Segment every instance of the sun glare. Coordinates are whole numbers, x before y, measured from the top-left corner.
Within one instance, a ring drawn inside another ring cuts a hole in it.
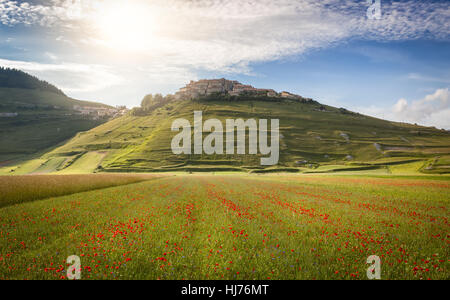
[[[150,9],[143,5],[121,2],[117,4],[109,6],[103,10],[95,21],[98,32],[98,35],[102,43],[111,48],[118,50],[136,51],[145,49],[147,45],[151,43],[154,38],[154,21]]]

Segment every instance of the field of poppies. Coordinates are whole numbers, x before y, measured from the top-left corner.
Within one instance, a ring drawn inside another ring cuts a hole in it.
[[[158,178],[148,181],[7,206],[0,208],[0,279],[66,279],[68,265],[66,261],[69,256],[76,255],[80,257],[82,279],[317,279],[367,279],[367,258],[374,254],[381,258],[381,279],[450,279],[449,241],[450,181],[446,177],[418,178],[381,178],[356,176],[288,175],[253,176],[249,175],[179,175]]]

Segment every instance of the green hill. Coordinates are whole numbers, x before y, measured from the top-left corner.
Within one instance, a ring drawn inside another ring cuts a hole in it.
[[[36,77],[19,70],[15,69],[0,67],[0,87],[7,88],[16,88],[25,89],[40,90],[49,92],[65,96],[63,92],[55,86],[45,81],[41,80]]]
[[[74,106],[81,106],[112,108],[103,104],[92,102],[76,100],[68,97],[61,91],[52,85],[20,71],[0,68],[0,166],[8,164],[12,161],[20,160],[57,145],[75,136],[78,132],[88,130],[107,121],[107,118],[95,118],[81,115],[74,110]]]
[[[127,115],[110,121],[86,132],[79,133],[67,143],[42,156],[39,161],[32,161],[8,172],[17,174],[28,173],[38,173],[44,168],[48,172],[79,173],[84,171],[111,172],[214,171],[277,172],[356,172],[361,171],[377,174],[409,174],[421,171],[427,173],[448,173],[450,153],[450,136],[448,132],[432,128],[386,121],[319,104],[314,101],[304,101],[265,97],[222,97],[218,96],[194,100],[166,101],[160,105],[153,105],[147,110],[140,108]],[[171,131],[172,122],[179,118],[189,119],[193,125],[193,114],[195,110],[203,112],[203,119],[217,118],[225,124],[225,119],[249,118],[262,119],[280,119],[280,160],[277,166],[262,168],[260,164],[260,156],[251,155],[173,155],[171,148],[171,140],[177,134]]]

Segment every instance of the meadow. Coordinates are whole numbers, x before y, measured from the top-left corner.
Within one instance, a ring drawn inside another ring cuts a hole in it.
[[[0,176],[0,207],[31,201],[53,197],[72,194],[97,189],[134,183],[151,179],[157,177],[156,175],[134,174],[130,175],[126,174],[91,174],[87,175],[69,175],[59,176],[53,175],[25,176]]]
[[[381,279],[449,279],[449,197],[450,181],[444,176],[410,177],[311,175],[268,175],[224,174],[185,175],[179,174],[142,182],[0,207],[0,279],[66,279],[67,256],[78,255],[81,259],[83,279],[295,279],[366,279],[367,259],[371,254],[381,257]]]

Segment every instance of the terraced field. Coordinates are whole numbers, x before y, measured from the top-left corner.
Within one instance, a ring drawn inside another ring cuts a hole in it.
[[[107,121],[102,119],[98,120],[93,120],[76,114],[73,110],[74,105],[102,107],[110,107],[99,103],[75,100],[60,94],[36,89],[4,88],[0,86],[0,112],[13,112],[18,113],[18,116],[11,118],[4,118],[0,117],[0,165],[20,162],[38,157],[64,142],[74,137],[78,132],[89,130]]]
[[[127,115],[99,126],[87,132],[81,132],[65,144],[35,158],[34,162],[11,164],[0,169],[0,174],[16,175],[34,173],[65,173],[120,172],[227,171],[252,172],[320,172],[369,171],[381,174],[414,173],[444,174],[449,172],[450,136],[448,132],[432,128],[386,121],[322,105],[316,102],[302,103],[276,99],[259,99],[251,100],[243,98],[237,101],[201,100],[191,100],[171,102],[156,109],[146,116]],[[192,121],[194,111],[202,111],[204,120],[215,118],[225,123],[225,119],[275,119],[280,119],[280,161],[276,167],[264,168],[260,166],[260,155],[174,155],[171,150],[171,140],[177,134],[171,131],[172,122],[176,119],[183,118]]]
[[[65,259],[74,254],[81,258],[82,279],[350,279],[366,279],[367,259],[371,254],[381,257],[381,279],[448,279],[450,275],[449,236],[450,182],[448,177],[405,177],[298,175],[177,175],[143,182],[19,204],[13,204],[0,208],[0,279],[65,279],[68,266]]]

